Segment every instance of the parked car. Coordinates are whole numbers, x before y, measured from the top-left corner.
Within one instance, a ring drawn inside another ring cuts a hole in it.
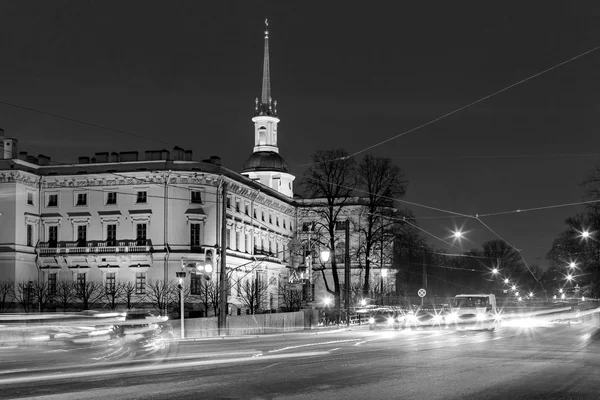
[[[369,319],[369,329],[372,330],[379,328],[392,328],[396,330],[400,328],[404,319],[404,316],[401,310],[390,308],[383,307],[370,310]]]

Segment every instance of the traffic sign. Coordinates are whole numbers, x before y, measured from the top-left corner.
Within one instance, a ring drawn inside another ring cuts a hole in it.
[[[423,298],[424,297],[426,296],[426,290],[424,289],[419,289],[418,292],[419,297]]]

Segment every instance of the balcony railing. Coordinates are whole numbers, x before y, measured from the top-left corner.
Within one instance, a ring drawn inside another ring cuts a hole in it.
[[[39,255],[55,255],[78,254],[87,254],[92,253],[96,254],[115,253],[145,253],[154,251],[150,239],[138,239],[136,240],[114,240],[92,241],[75,241],[71,242],[63,241],[59,242],[53,241],[39,243],[36,249]]]

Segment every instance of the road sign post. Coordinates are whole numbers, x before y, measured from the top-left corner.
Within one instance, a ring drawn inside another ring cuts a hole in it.
[[[426,295],[426,290],[422,288],[418,290],[418,296],[421,297],[421,306],[423,306],[424,298]]]

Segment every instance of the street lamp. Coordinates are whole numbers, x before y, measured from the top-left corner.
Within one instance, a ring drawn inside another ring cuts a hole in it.
[[[493,268],[492,270],[492,274],[496,275],[499,272],[497,268]]]
[[[510,288],[514,291],[516,291],[517,288],[516,285],[512,285],[512,288]]]
[[[509,279],[507,278],[505,278],[504,281],[505,284],[509,284]]]
[[[569,273],[566,277],[567,281],[571,281],[573,278],[574,277],[570,274]]]
[[[178,287],[180,290],[180,320],[181,338],[183,339],[185,338],[184,323],[184,279],[186,276],[186,272],[184,271],[178,271],[176,272],[176,276],[178,279]]]
[[[569,267],[571,268],[575,268],[576,267],[576,263],[572,261],[569,263]]]

